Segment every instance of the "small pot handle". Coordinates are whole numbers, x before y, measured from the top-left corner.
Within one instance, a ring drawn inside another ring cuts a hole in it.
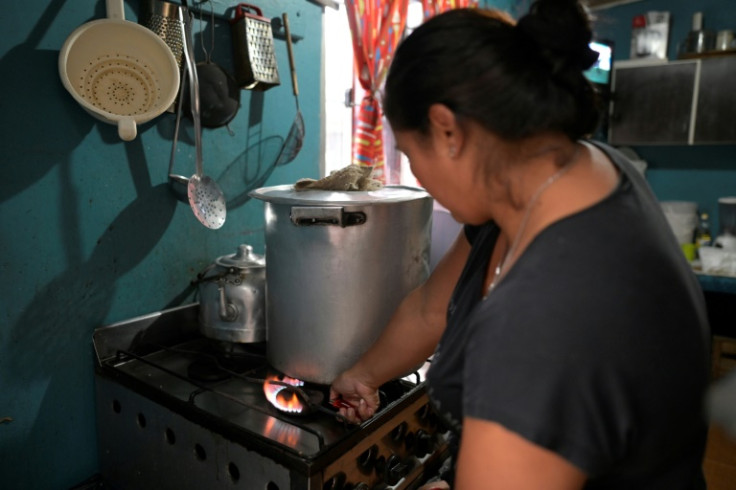
[[[311,206],[305,207],[296,206],[291,208],[290,218],[293,224],[297,226],[338,226],[342,227],[362,225],[366,222],[367,218],[364,212],[358,211],[347,212],[341,207],[313,207]]]
[[[219,315],[220,319],[227,322],[231,322],[235,321],[238,317],[239,313],[239,309],[231,302],[229,300],[226,295],[224,286],[221,281],[218,285],[219,299]]]

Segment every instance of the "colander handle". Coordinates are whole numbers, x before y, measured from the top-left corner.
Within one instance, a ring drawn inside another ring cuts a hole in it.
[[[118,134],[120,138],[124,141],[131,141],[135,139],[137,135],[137,125],[134,119],[130,117],[124,117],[119,119],[117,124],[118,126]]]
[[[125,20],[124,7],[123,0],[106,0],[106,8],[107,18],[117,20]]]
[[[245,3],[239,3],[235,8],[235,21],[239,20],[246,16],[249,10],[254,11],[259,18],[263,16],[262,12],[260,8],[254,5]]]

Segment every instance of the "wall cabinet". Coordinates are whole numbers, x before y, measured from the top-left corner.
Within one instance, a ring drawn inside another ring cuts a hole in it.
[[[694,143],[709,143],[736,142],[736,56],[724,56],[722,57],[701,60],[694,137]]]
[[[731,144],[736,143],[736,124],[732,123],[736,115],[736,92],[733,88],[736,75],[736,56],[720,56],[700,59],[650,64],[632,64],[620,63],[614,70],[609,128],[609,143],[617,145]]]

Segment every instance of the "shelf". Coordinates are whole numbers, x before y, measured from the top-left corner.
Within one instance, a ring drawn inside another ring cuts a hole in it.
[[[709,275],[696,270],[696,274],[704,292],[712,292],[732,294],[736,294],[736,277],[732,276]]]
[[[717,50],[700,53],[683,54],[678,57],[679,60],[688,60],[697,59],[718,57],[727,56],[732,56],[736,55],[736,49],[730,49],[728,50]]]

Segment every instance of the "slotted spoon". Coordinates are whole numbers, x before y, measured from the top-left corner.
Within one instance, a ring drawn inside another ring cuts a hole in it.
[[[195,216],[204,226],[213,229],[218,229],[223,225],[226,219],[226,199],[217,183],[203,172],[200,111],[199,102],[199,86],[193,51],[193,43],[191,31],[191,22],[185,24],[186,48],[184,52],[187,71],[189,76],[189,84],[191,103],[191,108],[194,131],[196,159],[196,165],[195,174],[190,177],[187,186],[187,194],[190,205]]]

